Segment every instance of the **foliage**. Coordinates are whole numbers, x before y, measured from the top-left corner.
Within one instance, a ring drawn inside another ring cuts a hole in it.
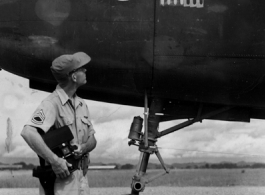
[[[20,162],[18,163],[14,163],[14,165],[22,165],[22,169],[25,170],[31,170],[36,166],[32,164],[27,164],[24,162]]]
[[[135,168],[135,166],[130,164],[127,164],[123,165],[119,168],[122,169],[131,169]]]

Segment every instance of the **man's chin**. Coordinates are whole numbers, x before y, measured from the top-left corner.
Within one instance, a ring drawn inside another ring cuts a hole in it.
[[[85,85],[87,82],[87,80],[85,80],[82,85]]]
[[[88,81],[84,81],[83,83],[79,85],[79,87],[83,87],[87,82]]]

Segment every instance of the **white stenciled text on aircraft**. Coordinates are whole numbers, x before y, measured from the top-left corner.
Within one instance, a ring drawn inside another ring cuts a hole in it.
[[[160,0],[160,4],[163,6],[167,5],[168,6],[178,6],[189,7],[200,8],[204,7],[204,0]]]

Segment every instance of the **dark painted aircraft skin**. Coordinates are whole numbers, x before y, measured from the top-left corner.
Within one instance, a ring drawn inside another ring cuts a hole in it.
[[[166,100],[163,111],[165,115],[174,115],[170,119],[165,116],[163,120],[187,118],[195,117],[200,104],[204,106],[203,112],[207,112],[226,105],[235,107],[224,115],[216,116],[211,119],[242,121],[248,121],[252,118],[265,118],[265,84],[264,80],[265,70],[265,19],[264,15],[265,1],[261,0],[154,0],[130,0],[126,1],[110,0],[0,0],[0,67],[5,70],[29,79],[32,88],[48,91],[54,90],[55,82],[50,72],[51,63],[54,58],[62,54],[83,51],[90,55],[92,59],[87,72],[87,83],[80,91],[79,95],[84,98],[101,101],[136,106],[143,106],[144,95],[146,90],[149,99],[154,97]]]

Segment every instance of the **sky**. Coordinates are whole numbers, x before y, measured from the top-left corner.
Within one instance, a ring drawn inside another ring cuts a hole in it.
[[[265,149],[264,145],[265,141],[265,121],[259,120],[251,120],[251,123],[228,122],[219,121],[205,120],[201,123],[197,123],[191,126],[158,139],[157,144],[161,155],[165,162],[169,164],[187,162],[217,162],[228,161],[237,162],[241,161],[260,162],[265,162]],[[30,89],[28,80],[2,70],[0,73],[0,124],[2,128],[0,130],[0,158],[36,158],[36,154],[32,151],[20,135],[21,130],[41,101],[50,94],[48,93],[36,90]],[[140,154],[136,146],[128,146],[128,136],[130,127],[134,116],[143,116],[144,109],[142,108],[86,100],[92,120],[93,125],[96,131],[95,135],[98,142],[96,149],[90,153],[92,162],[115,163],[130,163],[135,164],[138,160]],[[161,123],[158,130],[161,131],[184,121],[169,121],[171,122]],[[151,161],[158,162],[156,156],[152,154]],[[7,136],[7,129],[12,129],[12,134],[10,130]],[[8,148],[6,143],[9,143]]]

